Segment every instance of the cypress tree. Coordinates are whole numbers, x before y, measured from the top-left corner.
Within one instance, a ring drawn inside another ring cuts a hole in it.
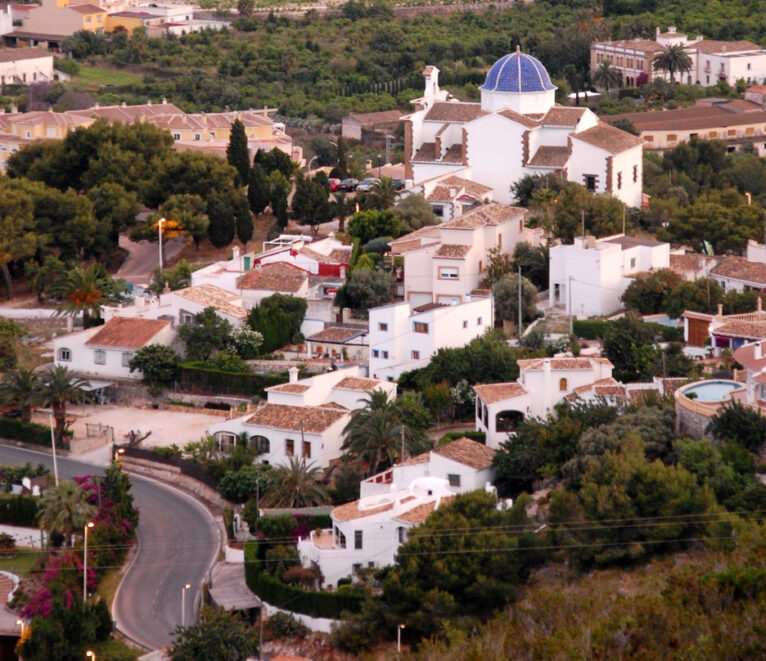
[[[261,214],[270,203],[269,186],[265,170],[257,163],[249,170],[247,199],[251,210],[256,215]]]
[[[235,191],[232,195],[232,203],[235,220],[236,234],[238,239],[245,245],[252,238],[254,230],[252,217],[247,199],[241,191]]]
[[[214,194],[209,198],[208,205],[208,216],[210,221],[208,229],[208,237],[213,246],[217,248],[222,248],[229,245],[233,241],[235,233],[235,226],[234,211],[230,200],[226,194]]]
[[[338,153],[337,158],[337,169],[338,169],[340,178],[347,178],[348,174],[348,167],[346,159],[346,147],[344,137],[338,137],[337,148]]]
[[[276,223],[280,229],[284,229],[287,225],[288,219],[287,198],[283,190],[279,187],[275,186],[272,191],[271,198],[271,202],[272,212],[276,219]]]
[[[230,140],[227,149],[227,160],[237,171],[242,185],[247,184],[250,167],[250,163],[247,139],[243,123],[237,118],[231,125]]]

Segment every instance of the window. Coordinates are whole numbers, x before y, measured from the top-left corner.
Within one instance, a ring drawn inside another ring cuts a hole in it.
[[[411,352],[411,356],[413,360],[419,360],[420,358],[420,351],[414,350],[412,351]]]
[[[459,275],[458,268],[454,267],[439,267],[439,278],[444,279],[458,279]]]
[[[620,190],[621,190],[622,186],[622,173],[621,171],[617,173],[617,189]]]
[[[461,485],[461,476],[458,474],[448,474],[448,481],[450,486],[456,487],[460,487]]]
[[[429,332],[429,328],[427,323],[421,322],[414,322],[414,332],[419,333],[423,333],[427,334]]]
[[[406,530],[405,528],[401,526],[397,528],[397,533],[398,543],[401,544],[405,543],[406,539]]]
[[[643,137],[646,142],[653,142],[653,137],[655,136],[650,135],[647,135]]]
[[[501,250],[502,250],[502,234],[498,234],[498,249]]]
[[[181,312],[181,320],[182,324],[189,324],[193,323],[194,319],[194,317],[191,313]]]
[[[228,432],[220,432],[216,435],[219,445],[219,449],[223,451],[229,451],[233,449],[236,445],[236,435],[232,433]]]
[[[434,215],[441,218],[444,214],[444,207],[441,205],[433,205],[432,208]]]
[[[596,175],[584,175],[584,181],[586,189],[590,191],[596,191]]]
[[[308,441],[303,441],[302,446],[302,453],[304,458],[311,458],[311,443]]]
[[[106,361],[106,355],[104,350],[99,349],[94,351],[94,363],[100,365],[104,365]]]
[[[338,540],[338,544],[340,548],[345,549],[346,547],[346,538],[344,534],[338,530],[337,532]]]
[[[130,365],[130,361],[133,357],[134,356],[134,352],[123,352],[121,357],[122,361],[122,366],[125,367],[129,367]]]
[[[747,127],[745,132],[747,136],[751,136],[754,135],[755,131],[754,127]]]
[[[362,563],[353,563],[352,566],[352,573],[356,575],[358,574],[362,567]]]
[[[634,257],[633,256],[630,260],[630,267],[631,269],[635,268],[636,264],[636,258]]]
[[[387,360],[389,357],[389,353],[387,350],[383,350],[382,353],[382,358]]]
[[[211,139],[215,139],[216,136],[215,131],[211,131],[209,132],[209,136]]]
[[[26,132],[25,130],[25,137],[28,139],[32,138],[31,137],[31,133],[28,129]]]
[[[379,350],[373,348],[372,353],[373,358],[378,358],[379,356]]]
[[[718,133],[716,132],[718,131],[710,131],[709,134],[709,138],[717,138]]]
[[[173,139],[176,141],[180,141],[181,139],[181,134],[179,133],[173,133]]]
[[[5,152],[7,151],[7,147],[5,144],[1,144],[3,145],[0,145],[0,152]]]
[[[250,436],[249,443],[250,448],[254,449],[258,452],[262,454],[270,452],[270,443],[269,439],[263,436],[259,435]]]
[[[201,139],[201,134],[199,133],[194,133],[194,140],[196,141],[200,141]]]
[[[635,165],[633,167],[633,182],[636,183],[638,179],[638,167],[639,166]]]
[[[730,137],[736,136],[736,129],[728,129],[727,134]]]
[[[290,439],[286,439],[285,444],[285,452],[287,456],[294,456],[294,440]]]
[[[378,330],[384,332],[388,331],[388,325],[387,323],[379,322],[378,325]]]
[[[354,541],[355,545],[355,549],[359,550],[363,548],[363,530],[355,530],[354,535],[355,539]]]
[[[482,326],[483,322],[482,317],[478,317],[477,320],[477,326]]]
[[[392,376],[387,376],[386,378],[387,382],[393,382],[394,380]]]
[[[677,135],[675,134],[669,134],[667,135],[667,139],[669,142],[674,141],[672,142],[677,141]]]
[[[567,390],[568,383],[566,378],[561,378],[559,384],[559,388],[562,392]]]
[[[91,17],[89,16],[87,16],[85,20],[86,20],[86,23],[91,23]]]
[[[103,21],[103,16],[98,16],[97,18],[97,22],[102,23]]]
[[[483,261],[479,259],[478,268],[479,273],[481,273],[483,270]]]
[[[462,326],[465,330],[468,326],[468,322],[467,320],[463,320],[462,325]]]
[[[751,63],[747,63],[747,70],[751,70]]]
[[[59,361],[64,361],[66,362],[71,361],[71,350],[67,348],[60,348],[58,351],[58,357]]]

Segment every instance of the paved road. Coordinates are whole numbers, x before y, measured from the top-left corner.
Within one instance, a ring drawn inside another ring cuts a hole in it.
[[[114,277],[122,278],[133,284],[149,284],[154,269],[159,265],[159,245],[150,241],[132,242],[127,235],[119,235],[119,246],[128,251],[129,255]],[[176,256],[180,254],[184,246],[184,237],[180,237],[164,242],[164,262],[166,268]]]
[[[145,646],[154,649],[168,646],[172,639],[172,631],[181,621],[183,586],[189,583],[193,587],[186,591],[186,619],[188,625],[192,620],[192,607],[197,599],[208,570],[218,551],[218,532],[210,515],[198,502],[176,490],[151,480],[131,475],[134,502],[141,512],[138,530],[139,547],[134,561],[126,573],[116,595],[112,615],[121,631]],[[50,454],[0,445],[0,464],[43,463],[52,469],[52,459]],[[86,474],[103,474],[103,468],[69,459],[58,458],[59,471],[61,479]]]

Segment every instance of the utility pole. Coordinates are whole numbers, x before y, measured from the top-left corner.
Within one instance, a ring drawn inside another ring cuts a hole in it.
[[[391,163],[391,156],[394,139],[395,139],[393,135],[387,134],[385,136],[386,163]]]
[[[582,234],[583,238],[586,236],[585,229],[585,225],[584,210],[585,209],[581,210]]]
[[[573,336],[573,329],[572,306],[572,276],[570,275],[568,279],[568,301],[569,323],[569,333],[570,337]]]
[[[523,333],[522,308],[522,282],[521,267],[519,264],[518,271],[518,330],[519,344],[521,344]]]
[[[623,206],[622,213],[622,234],[625,235],[626,227],[626,210],[625,206]]]

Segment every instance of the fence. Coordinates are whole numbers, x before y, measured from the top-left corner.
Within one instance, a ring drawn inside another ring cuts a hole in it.
[[[135,458],[176,467],[183,474],[193,478],[199,481],[217,491],[218,481],[211,477],[203,467],[196,463],[177,456],[166,456],[148,449],[144,448],[131,447],[127,445],[117,445],[116,447],[123,456]]]
[[[86,429],[86,436],[89,438],[100,438],[107,437],[114,442],[114,430],[112,426],[107,425],[103,425],[100,423],[85,423]]]

